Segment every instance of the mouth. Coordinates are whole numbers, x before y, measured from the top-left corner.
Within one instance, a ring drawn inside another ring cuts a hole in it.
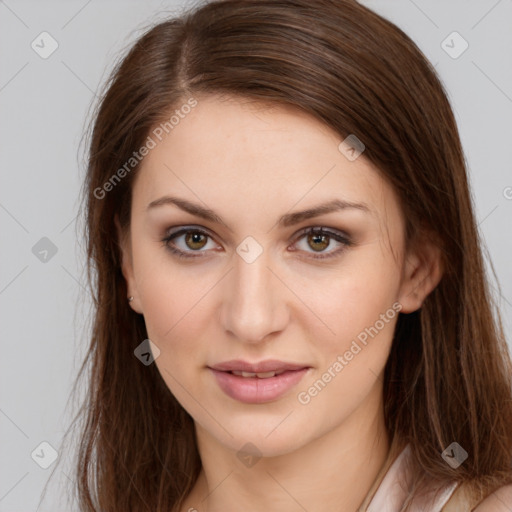
[[[219,364],[207,368],[212,372],[219,387],[229,397],[240,402],[254,404],[271,402],[279,399],[299,383],[310,368],[310,366],[273,360],[269,360],[254,364],[239,360]]]
[[[234,375],[239,376],[246,378],[251,378],[255,377],[263,379],[274,377],[277,375],[280,375],[286,371],[286,370],[275,371],[263,372],[259,372],[257,373],[241,371],[233,370],[235,371],[227,372]]]

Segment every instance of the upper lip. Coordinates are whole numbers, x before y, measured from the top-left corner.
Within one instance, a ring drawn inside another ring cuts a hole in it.
[[[251,363],[241,360],[229,360],[209,367],[212,369],[220,371],[241,371],[253,373],[260,373],[274,371],[301,370],[299,369],[310,368],[307,365],[290,363],[277,360],[266,360],[256,363]]]

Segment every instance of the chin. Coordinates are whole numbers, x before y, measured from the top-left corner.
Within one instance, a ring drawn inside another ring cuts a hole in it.
[[[313,425],[306,419],[303,424],[294,423],[290,421],[294,413],[290,414],[290,418],[286,418],[287,414],[281,414],[277,417],[273,415],[259,421],[255,418],[256,414],[252,413],[249,418],[241,419],[235,419],[232,415],[228,421],[219,420],[226,430],[216,424],[212,426],[211,421],[201,427],[202,431],[207,430],[207,435],[216,438],[218,442],[236,453],[240,459],[246,452],[256,457],[275,457],[288,454],[299,449],[315,438],[321,435],[321,433],[315,434]]]

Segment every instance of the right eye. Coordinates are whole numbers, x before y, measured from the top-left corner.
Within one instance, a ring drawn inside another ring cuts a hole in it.
[[[197,228],[187,227],[167,234],[162,240],[162,242],[169,251],[181,258],[191,258],[202,257],[206,251],[201,250],[207,245],[208,239],[212,237],[204,230]],[[181,244],[175,243],[181,239]]]

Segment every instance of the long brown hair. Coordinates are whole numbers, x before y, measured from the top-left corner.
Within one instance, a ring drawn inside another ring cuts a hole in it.
[[[139,164],[104,186],[144,143],[152,129],[195,95],[219,93],[293,106],[320,120],[338,133],[341,140],[353,133],[367,146],[364,154],[394,187],[399,197],[406,222],[406,244],[418,233],[433,233],[442,251],[444,276],[416,313],[400,314],[385,374],[384,393],[385,419],[389,434],[411,444],[415,471],[440,482],[469,482],[482,496],[512,480],[512,366],[498,312],[489,289],[458,130],[446,94],[432,66],[409,37],[391,23],[352,0],[228,0],[203,4],[179,17],[159,23],[141,36],[113,71],[96,112],[89,147],[88,171],[84,191],[90,280],[95,307],[90,348],[79,376],[88,376],[88,395],[82,411],[82,427],[77,468],[79,499],[82,511],[177,511],[196,481],[201,468],[192,419],[168,390],[155,365],[145,367],[134,355],[134,350],[147,336],[143,318],[128,307],[114,217],[118,215],[123,230],[129,229],[131,189]],[[454,440],[470,455],[456,470],[450,467],[440,454]]]

